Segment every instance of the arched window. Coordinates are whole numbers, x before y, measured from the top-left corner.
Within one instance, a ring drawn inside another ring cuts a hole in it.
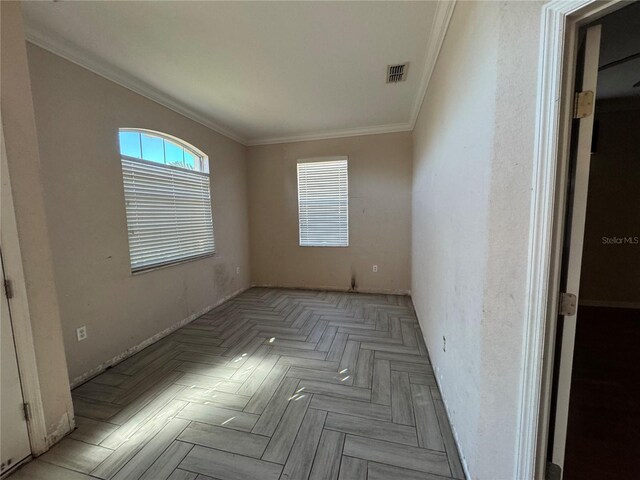
[[[208,159],[206,155],[194,147],[178,139],[162,133],[139,129],[121,128],[119,132],[119,140],[127,218],[131,268],[134,272],[208,255],[215,253]]]

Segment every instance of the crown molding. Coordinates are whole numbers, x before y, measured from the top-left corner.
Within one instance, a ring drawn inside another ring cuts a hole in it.
[[[277,137],[269,137],[248,139],[185,105],[170,95],[155,88],[113,65],[98,61],[82,50],[36,30],[25,24],[25,35],[28,41],[92,72],[172,110],[220,134],[245,146],[254,146],[348,137],[409,131],[413,130],[425,96],[430,78],[435,66],[450,20],[456,0],[438,0],[436,9],[428,42],[423,71],[418,91],[412,110],[409,122],[322,131],[314,133]]]
[[[409,122],[405,123],[394,124],[335,130],[323,132],[283,137],[265,138],[257,138],[247,141],[248,146],[264,145],[346,137],[375,134],[391,133],[407,131],[413,131],[425,97],[430,79],[433,72],[445,38],[454,9],[457,0],[438,0],[428,41],[423,70],[416,98],[412,110]]]
[[[414,128],[424,100],[427,91],[431,76],[433,72],[445,38],[453,12],[455,6],[456,0],[439,0],[436,7],[436,11],[433,19],[432,26],[427,45],[423,71],[417,96],[413,108],[410,119],[411,131]]]
[[[78,49],[42,33],[25,24],[25,38],[31,43],[55,54],[117,84],[170,109],[236,142],[246,145],[246,139],[242,136],[200,114],[166,93],[162,92],[122,70],[112,65],[92,59],[91,56]]]
[[[362,127],[354,128],[331,130],[320,132],[282,137],[262,138],[258,138],[247,141],[247,146],[254,146],[307,141],[349,137],[367,135],[393,133],[411,131],[414,127],[409,123],[392,124]]]

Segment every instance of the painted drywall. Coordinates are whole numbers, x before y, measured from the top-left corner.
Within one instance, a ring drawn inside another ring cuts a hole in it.
[[[414,132],[414,169],[412,193],[412,297],[469,478],[496,480],[513,479],[517,455],[517,422],[520,405],[522,347],[534,134],[539,33],[542,2],[457,2]]]
[[[73,408],[70,394],[59,309],[54,281],[54,269],[49,233],[46,227],[45,199],[42,187],[44,175],[38,149],[34,111],[20,7],[18,2],[1,2],[1,100],[2,124],[6,153],[2,160],[2,235],[3,259],[7,277],[13,281],[15,294],[11,301],[12,309],[19,302],[20,309],[13,309],[12,321],[31,321],[38,379],[23,379],[33,385],[39,383],[46,430],[45,448],[73,429]],[[37,439],[36,444],[44,443]]]
[[[249,286],[249,253],[245,147],[201,125],[45,50],[29,44],[28,51],[42,168],[42,175],[49,233],[51,240],[57,288],[70,378],[73,382],[86,373],[171,326],[217,304],[225,298]],[[194,145],[209,156],[216,249],[216,255],[135,275],[130,270],[124,197],[117,136],[119,127],[138,127],[167,133]],[[86,324],[88,338],[80,343],[76,339],[76,328]]]
[[[354,276],[358,291],[404,293],[409,290],[410,274],[410,214],[411,162],[412,142],[410,133],[395,133],[293,143],[248,147],[251,232],[251,252],[252,282],[256,285],[349,290]],[[297,161],[303,159],[347,155],[349,183],[349,248],[299,247],[298,242]],[[373,265],[378,265],[378,273],[373,273]]]
[[[638,220],[638,207],[640,203],[640,144],[637,137],[640,126],[640,98],[599,104],[596,115],[597,143],[596,151],[591,157],[587,211],[580,289],[580,302],[601,305],[640,307],[640,226]]]

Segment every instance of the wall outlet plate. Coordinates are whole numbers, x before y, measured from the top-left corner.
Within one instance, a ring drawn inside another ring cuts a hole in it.
[[[76,329],[77,341],[79,342],[85,340],[87,337],[87,331],[86,326],[82,326]]]
[[[236,268],[236,274],[240,274],[240,268],[238,265]]]
[[[373,265],[373,272],[376,273],[378,272],[378,265]]]

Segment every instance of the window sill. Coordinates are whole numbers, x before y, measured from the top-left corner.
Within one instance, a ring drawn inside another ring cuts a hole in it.
[[[149,266],[149,267],[133,271],[131,271],[131,276],[136,276],[152,272],[158,270],[176,266],[212,257],[216,256],[216,252],[206,254],[188,258],[170,262],[158,265]]]
[[[304,248],[349,248],[349,245],[298,245],[299,247]]]

